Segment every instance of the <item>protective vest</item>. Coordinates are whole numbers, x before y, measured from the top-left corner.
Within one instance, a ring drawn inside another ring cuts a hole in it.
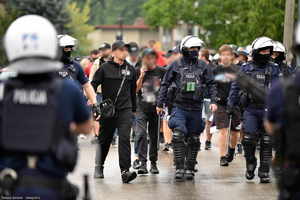
[[[64,79],[69,79],[74,80],[78,79],[76,77],[76,67],[75,69],[74,65],[72,61],[70,64],[67,65],[69,66],[65,66],[58,72],[60,77]]]
[[[183,67],[179,67],[180,78],[180,82],[179,89],[176,96],[176,100],[183,101],[194,101],[201,102],[203,98],[203,85],[201,80],[203,73],[203,69],[199,67],[196,67],[192,65],[188,66],[184,66],[184,65],[181,60],[179,64]]]
[[[295,85],[295,80],[294,78],[284,83],[284,99],[285,101],[283,113],[283,119],[285,119],[283,123],[283,129],[284,133],[282,136],[283,148],[284,153],[284,157],[290,160],[296,160],[300,161],[300,133],[299,135],[300,125],[299,121],[300,117],[300,88],[296,83]]]
[[[57,98],[58,92],[61,90],[62,80],[53,80],[49,82],[25,84],[19,80],[8,80],[9,81],[0,84],[0,108],[2,111],[0,115],[2,124],[1,123],[0,136],[0,150],[3,152],[12,153],[16,153],[20,155],[32,155],[37,156],[52,155],[62,166],[71,171],[74,169],[77,159],[77,155],[76,144],[72,137],[68,127],[62,124],[57,118]]]
[[[269,66],[267,66],[263,71],[259,71],[255,70],[246,73],[255,80],[256,80],[259,85],[263,88],[267,89],[270,88],[272,79],[271,81],[272,68]],[[250,104],[256,107],[260,108],[264,108],[265,102],[261,101],[262,100],[257,99],[251,95],[252,94],[246,92],[247,99],[247,103],[245,104]]]

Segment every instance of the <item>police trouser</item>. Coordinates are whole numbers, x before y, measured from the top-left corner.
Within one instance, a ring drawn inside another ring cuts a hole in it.
[[[156,114],[156,110],[153,110],[149,112],[141,111],[143,110],[138,110],[136,117],[136,133],[135,140],[137,151],[136,153],[138,154],[139,160],[143,162],[143,163],[147,162],[148,146],[147,133],[148,131],[149,139],[149,158],[151,162],[156,162],[158,158],[158,145],[157,147],[158,139],[158,115]]]
[[[118,129],[119,140],[118,141],[119,164],[121,171],[128,170],[131,166],[131,154],[130,139],[130,135],[132,123],[133,114],[131,109],[126,109],[124,110],[118,110],[115,118],[109,119],[100,120],[100,132],[99,132],[97,148],[96,153],[96,157],[95,161],[97,166],[103,166],[109,151],[114,134],[115,130]]]
[[[244,131],[244,136],[242,142],[244,148],[247,167],[250,165],[256,165],[256,159],[255,155],[256,147],[257,143],[260,142],[260,166],[259,171],[262,172],[269,172],[272,158],[272,143],[271,138],[266,132],[263,126],[264,110],[262,109],[255,109],[257,110],[252,109],[250,110],[246,110],[244,113],[244,121],[243,125]]]
[[[197,155],[200,148],[200,141],[199,137],[201,133],[204,129],[204,123],[202,119],[202,114],[201,110],[191,111],[184,110],[180,108],[175,107],[172,112],[169,122],[169,126],[173,131],[173,138],[172,140],[174,152],[174,156],[175,164],[177,169],[184,169],[185,166],[187,170],[188,169],[193,170],[196,163]]]

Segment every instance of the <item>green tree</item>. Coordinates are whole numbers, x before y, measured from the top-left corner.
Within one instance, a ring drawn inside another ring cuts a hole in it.
[[[12,7],[18,10],[23,14],[21,15],[31,14],[35,14],[43,16],[51,21],[54,25],[55,26],[58,33],[64,33],[68,32],[68,31],[65,26],[69,21],[70,20],[68,12],[66,10],[66,6],[67,0],[50,0],[52,1],[44,0],[10,0],[9,2]]]
[[[75,53],[81,55],[87,54],[90,49],[90,42],[87,38],[87,34],[93,31],[94,30],[93,26],[89,25],[88,22],[90,18],[90,11],[89,2],[88,0],[82,9],[80,9],[77,5],[77,3],[73,2],[68,4],[67,9],[69,13],[71,20],[66,26],[70,31],[68,34],[69,34],[76,38],[79,42],[78,49]]]
[[[10,8],[7,8],[3,6],[1,6],[0,9],[0,67],[3,67],[7,65],[8,63],[4,50],[3,44],[3,40],[5,33],[11,22],[15,20],[19,14],[17,11]]]
[[[142,5],[148,0],[91,0],[90,2],[91,8],[90,23],[94,25],[105,24],[118,24],[119,18],[121,15],[123,19],[124,20],[124,24],[133,24],[135,20],[137,17],[141,17],[143,12]],[[81,8],[85,5],[86,1],[87,0],[71,0],[71,2],[76,2]]]
[[[220,0],[166,0],[162,1],[156,0],[149,0],[144,5],[144,10],[146,22],[155,27],[160,26],[171,28],[177,25],[179,21],[191,24],[196,24],[201,26],[204,31],[201,31],[202,37],[211,47],[216,48],[225,43],[233,43],[241,46],[248,44],[257,37],[264,35],[272,38],[275,40],[282,40],[284,16],[284,12],[285,0],[259,0],[255,1],[251,0],[232,0],[228,1]]]

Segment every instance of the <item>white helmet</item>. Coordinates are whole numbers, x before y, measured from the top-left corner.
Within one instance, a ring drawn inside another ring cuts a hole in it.
[[[273,51],[275,52],[279,52],[286,53],[286,51],[285,47],[282,43],[278,41],[274,41],[274,46]]]
[[[252,50],[252,56],[254,53],[258,53],[261,49],[267,48],[270,48],[272,52],[273,50],[273,40],[271,38],[263,36],[264,37],[260,37],[253,41],[252,46],[251,44]]]
[[[74,38],[68,35],[58,35],[57,38],[58,38],[59,46],[62,47],[71,46],[75,47],[77,43],[77,39]]]
[[[196,36],[189,35],[182,39],[180,46],[180,51],[182,52],[184,48],[198,47],[199,48],[203,47],[204,43],[203,41]]]
[[[9,27],[6,33],[4,40],[4,45],[8,59],[10,62],[24,58],[40,57],[45,58],[53,59],[57,58],[58,48],[57,44],[56,31],[54,27],[46,18],[36,15],[26,15],[15,20]]]
[[[53,25],[46,18],[36,15],[27,15],[19,18],[14,21],[8,28],[4,38],[4,45],[8,60],[12,63],[8,66],[11,70],[21,74],[28,74],[43,73],[55,71],[61,68],[63,64],[54,60],[58,59],[58,55],[57,34],[55,29]]]

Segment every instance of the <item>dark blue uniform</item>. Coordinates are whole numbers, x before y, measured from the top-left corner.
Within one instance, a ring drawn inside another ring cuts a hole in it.
[[[49,152],[49,154],[43,155],[38,157],[36,169],[28,168],[27,161],[27,156],[20,153],[15,154],[10,152],[7,152],[2,149],[0,152],[0,171],[6,168],[14,169],[18,174],[19,177],[27,176],[49,180],[49,179],[57,181],[59,183],[63,182],[66,178],[67,174],[71,170],[67,167],[58,162],[53,153]],[[81,91],[79,89],[78,85],[71,81],[67,80],[63,80],[55,98],[55,113],[57,121],[61,122],[62,126],[66,127],[70,127],[71,122],[80,123],[86,122],[90,117],[90,112],[87,106]],[[16,189],[15,194],[17,196],[35,196],[41,199],[51,200],[62,199],[61,194],[55,189],[37,185],[32,185],[29,182],[26,186],[22,185]],[[51,80],[53,76],[48,74],[49,75],[37,75],[40,82],[33,82],[38,84],[43,81]],[[32,77],[23,77],[21,76],[16,78],[17,80],[28,81],[32,83]],[[3,113],[3,105],[0,101],[0,113]],[[6,116],[0,116],[0,123],[3,127],[3,118]],[[62,186],[58,184],[57,189],[61,192]],[[77,151],[75,143],[75,149],[69,146],[71,151]],[[44,115],[50,114],[44,112]],[[18,121],[14,122],[18,125]],[[45,116],[39,116],[42,118]],[[36,124],[38,127],[40,124]]]
[[[64,63],[64,65],[62,69],[58,72],[60,77],[65,78],[63,79],[68,79],[75,80],[78,84],[82,86],[83,85],[89,81],[84,72],[81,66],[78,62],[72,60],[67,63]]]
[[[300,163],[299,152],[297,149],[299,149],[299,131],[298,133],[299,127],[298,123],[300,112],[299,113],[300,73],[297,73],[295,77],[290,79],[275,83],[271,89],[267,97],[267,112],[266,116],[267,120],[277,127],[279,127],[275,134],[276,148],[276,158],[280,161],[275,167],[275,172],[279,172],[281,173],[276,173],[278,180],[280,192],[279,200],[293,200],[300,199],[299,184],[300,179],[299,170]]]
[[[209,69],[203,61],[198,61],[195,63],[190,64],[183,58],[177,61],[176,61],[170,65],[169,69],[165,75],[163,81],[161,85],[160,94],[158,98],[158,107],[162,107],[167,104],[168,100],[168,95],[167,95],[169,87],[175,82],[176,89],[174,101],[174,106],[169,123],[171,129],[180,131],[185,134],[195,134],[200,135],[204,128],[204,123],[202,120],[202,107],[205,90],[206,87],[213,103],[215,102],[216,96],[216,91],[215,84],[213,80],[213,76]],[[184,85],[182,84],[183,80],[182,74],[184,70],[192,72],[196,74],[198,83],[198,91],[195,92],[199,94],[190,94],[182,92]]]
[[[247,172],[246,177],[251,180],[254,176],[254,171],[256,167],[256,162],[255,151],[258,140],[261,140],[260,162],[259,175],[260,178],[268,176],[272,154],[272,150],[270,137],[266,134],[263,125],[263,120],[265,112],[265,103],[263,100],[256,98],[246,91],[241,91],[239,86],[237,82],[234,82],[232,85],[229,97],[229,106],[233,107],[242,104],[245,110],[243,117],[243,126],[244,134],[243,143],[245,151],[245,156],[247,164]],[[271,87],[273,81],[279,78],[280,73],[277,66],[270,63],[264,66],[258,66],[253,62],[249,62],[241,67],[242,72],[256,80],[263,88],[267,89]]]
[[[176,171],[175,179],[179,180],[183,180],[183,175],[184,173],[187,179],[193,179],[194,175],[194,169],[198,152],[200,148],[200,143],[199,136],[204,129],[204,123],[202,119],[202,108],[204,97],[204,88],[208,88],[212,103],[214,103],[216,98],[216,89],[212,74],[206,66],[205,62],[198,60],[190,60],[184,56],[184,57],[172,63],[169,69],[165,75],[162,83],[158,100],[158,107],[162,108],[164,106],[168,103],[168,92],[169,88],[175,86],[176,91],[174,93],[174,107],[172,110],[171,116],[169,120],[169,126],[173,131],[173,142]],[[187,171],[183,171],[185,167]]]

